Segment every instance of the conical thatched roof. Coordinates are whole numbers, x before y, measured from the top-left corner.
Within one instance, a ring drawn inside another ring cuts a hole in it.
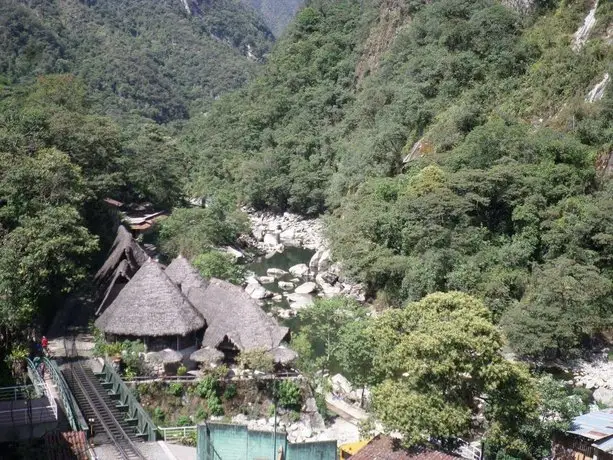
[[[181,292],[179,288],[170,280],[157,263],[149,259],[138,271],[118,295],[111,304],[95,322],[96,326],[104,332],[117,335],[136,336],[171,336],[178,335],[183,336],[189,333],[203,328],[205,324],[204,319]]]
[[[176,283],[180,285],[183,292],[200,313],[204,316],[207,324],[203,342],[203,347],[216,348],[226,337],[240,350],[251,350],[258,349],[270,350],[279,346],[289,332],[289,328],[280,326],[274,319],[269,317],[242,288],[225,281],[213,278],[207,283],[184,257],[179,257],[172,262],[166,270],[166,274]]]
[[[134,274],[139,268],[148,258],[144,251],[132,237],[130,233],[124,226],[120,225],[117,231],[116,237],[106,260],[95,276],[96,282],[104,286],[108,283],[116,272],[120,264],[125,260],[129,269],[130,275]]]
[[[147,354],[147,358],[151,361],[160,362],[164,364],[172,364],[181,362],[183,358],[182,354],[174,350],[168,348],[157,352],[151,352]]]
[[[211,364],[219,364],[223,360],[224,354],[220,351],[214,348],[202,348],[190,354],[190,359],[196,362],[206,363]]]
[[[298,356],[296,352],[288,348],[282,347],[277,347],[269,352],[272,356],[274,362],[280,364],[285,365],[290,363],[296,360]]]

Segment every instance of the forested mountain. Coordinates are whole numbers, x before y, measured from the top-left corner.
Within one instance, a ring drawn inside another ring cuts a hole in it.
[[[4,0],[0,5],[0,72],[14,82],[30,81],[36,75],[52,73],[72,73],[86,81],[90,98],[101,113],[115,116],[136,115],[162,122],[185,118],[192,112],[200,112],[224,92],[241,86],[254,75],[258,63],[270,48],[274,37],[255,11],[232,0],[190,2],[192,9],[188,12],[178,0],[153,1],[139,0],[87,1],[36,1]]]
[[[260,12],[266,23],[276,37],[280,36],[288,25],[292,20],[300,7],[304,4],[304,0],[240,0],[244,3],[249,5],[256,10]]]
[[[365,284],[382,305],[400,305],[433,292],[459,290],[483,299],[498,323],[504,326],[511,347],[520,354],[538,357],[567,356],[610,327],[613,320],[612,229],[613,190],[608,171],[596,167],[607,163],[613,144],[613,98],[609,87],[600,101],[585,100],[588,93],[613,67],[612,25],[613,3],[601,2],[596,12],[596,24],[584,46],[573,44],[573,36],[593,3],[588,1],[500,2],[494,0],[380,1],[312,1],[301,11],[269,59],[262,76],[245,88],[222,98],[206,116],[193,119],[182,145],[201,162],[190,183],[193,192],[210,196],[222,187],[231,189],[256,208],[312,214],[327,212],[333,251],[351,275]]]

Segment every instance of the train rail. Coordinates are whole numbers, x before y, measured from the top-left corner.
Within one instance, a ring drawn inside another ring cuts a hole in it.
[[[70,367],[64,371],[65,375],[86,419],[93,419],[97,438],[115,447],[118,459],[127,460],[146,460],[137,447],[126,430],[130,430],[126,421],[120,421],[121,415],[118,409],[114,407],[112,400],[97,380],[91,369],[86,368],[78,357],[74,336],[70,345],[64,344],[67,354],[70,358]]]

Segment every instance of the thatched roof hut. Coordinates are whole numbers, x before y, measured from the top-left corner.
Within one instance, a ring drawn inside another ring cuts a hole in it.
[[[165,364],[173,364],[181,362],[183,358],[183,355],[177,351],[167,348],[157,352],[151,352],[147,354],[147,359],[151,361],[158,362]]]
[[[125,261],[124,267],[132,276],[148,258],[145,252],[133,238],[131,234],[124,226],[120,225],[117,230],[117,234],[108,256],[104,264],[95,275],[95,280],[99,285],[106,286],[108,282],[112,279],[123,261]]]
[[[224,354],[220,351],[214,348],[202,348],[190,354],[190,359],[193,361],[208,364],[220,364],[224,358]]]
[[[204,336],[203,347],[216,348],[227,338],[239,351],[250,350],[270,350],[279,346],[289,333],[289,328],[281,326],[272,318],[267,315],[243,289],[228,282],[213,278],[206,282],[184,257],[178,257],[166,268],[166,274],[176,283],[181,286],[182,291],[206,320],[207,326]]]
[[[295,361],[298,356],[296,352],[288,348],[282,347],[278,347],[268,352],[272,355],[274,364],[287,365]]]
[[[106,333],[121,336],[151,337],[174,336],[184,336],[190,333],[203,329],[205,323],[202,316],[182,293],[180,289],[174,284],[157,263],[149,259],[138,271],[110,305],[95,322],[96,326]]]

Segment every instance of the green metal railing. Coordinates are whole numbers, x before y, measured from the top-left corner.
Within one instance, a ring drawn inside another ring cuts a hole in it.
[[[52,361],[45,357],[42,361],[50,374],[56,387],[65,412],[66,416],[73,431],[87,431],[88,429],[86,422],[82,417],[79,417],[80,412],[77,402],[69,388],[56,362]]]
[[[142,407],[133,394],[110,364],[105,361],[102,372],[96,374],[102,381],[102,385],[108,390],[110,395],[118,399],[117,407],[126,411],[128,421],[134,423],[137,428],[138,435],[148,441],[156,441],[158,438],[158,428],[147,413]]]

